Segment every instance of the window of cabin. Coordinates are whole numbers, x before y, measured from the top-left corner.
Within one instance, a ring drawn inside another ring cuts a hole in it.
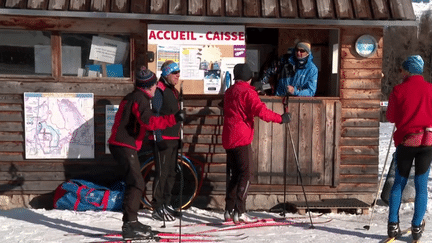
[[[45,69],[50,69],[51,65],[51,61],[40,56],[39,47],[44,46],[50,46],[51,40],[51,35],[49,32],[37,31],[2,30],[0,31],[0,75],[47,75]]]
[[[315,97],[339,97],[339,29],[307,29],[273,28],[254,28],[248,27],[246,30],[246,37],[247,61],[251,66],[251,68],[254,73],[254,81],[261,79],[263,71],[273,62],[277,61],[282,55],[286,54],[289,49],[294,47],[297,42],[305,39],[310,41],[312,46],[312,53],[314,57],[313,61],[318,69],[318,84]],[[277,79],[275,75],[271,81],[273,86],[277,84]]]
[[[62,75],[65,76],[92,77],[100,77],[117,78],[130,77],[130,65],[129,36],[123,36],[102,35],[86,34],[79,34],[61,33],[62,59]]]

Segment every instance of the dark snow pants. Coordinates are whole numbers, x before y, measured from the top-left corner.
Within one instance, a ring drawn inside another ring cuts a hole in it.
[[[153,196],[152,205],[155,209],[160,208],[163,204],[170,205],[171,201],[171,192],[175,182],[176,173],[175,168],[176,170],[178,151],[178,140],[165,140],[167,148],[163,150],[155,149],[155,164],[156,176],[153,188]]]
[[[115,160],[119,165],[119,173],[126,184],[126,187],[123,202],[123,222],[132,221],[137,220],[138,211],[140,207],[140,202],[144,189],[145,185],[144,180],[141,174],[140,169],[140,163],[138,157],[137,151],[126,147],[119,146],[109,145],[109,149]]]
[[[230,211],[235,210],[243,214],[246,210],[246,202],[247,194],[250,183],[251,172],[252,154],[252,149],[250,144],[248,145],[226,150],[227,156],[226,179],[226,205],[225,209]]]

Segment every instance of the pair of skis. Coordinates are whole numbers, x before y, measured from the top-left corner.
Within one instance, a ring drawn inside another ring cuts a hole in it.
[[[287,220],[291,221],[296,220],[308,219],[308,217],[302,216],[292,216],[294,217],[275,218],[277,217],[264,218],[260,218],[256,217],[252,218],[252,221],[246,222],[241,223],[243,224],[251,224],[261,222],[276,221]],[[231,225],[235,225],[235,224],[232,220],[230,221],[213,222],[199,223],[194,223],[183,225],[181,227],[185,227],[206,226],[220,226]],[[318,218],[324,215],[322,212],[321,214],[313,215],[312,218]],[[174,227],[179,227],[181,226],[179,225],[174,225]]]
[[[150,238],[124,240],[121,233],[95,234],[86,234],[85,236],[93,237],[108,238],[113,238],[112,240],[100,241],[96,241],[93,243],[120,243],[127,242],[131,243],[144,242],[179,242],[180,235],[182,238],[181,242],[210,242],[231,241],[242,240],[247,238],[247,236],[244,236],[244,233],[228,235],[221,236],[217,236],[208,234],[200,233],[174,233],[160,232],[154,231],[154,237]]]

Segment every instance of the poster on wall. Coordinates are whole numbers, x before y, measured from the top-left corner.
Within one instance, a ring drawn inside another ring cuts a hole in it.
[[[199,80],[204,78],[204,71],[206,70],[200,69],[200,68],[202,53],[203,48],[200,46],[182,46],[181,48],[180,61],[179,65],[181,69],[180,75],[180,79],[183,80]]]
[[[26,93],[24,95],[25,136],[25,155],[26,159],[75,159],[94,158],[94,149],[95,145],[94,138],[94,97],[92,93]]]
[[[160,76],[160,67],[163,62],[172,58],[179,64],[180,70],[180,80],[185,80],[184,85],[189,85],[188,89],[198,94],[219,94],[224,92],[226,72],[230,72],[229,76],[233,77],[232,68],[223,71],[222,65],[232,62],[233,57],[236,63],[244,63],[246,56],[245,27],[236,25],[156,25],[150,24],[148,27],[148,47],[150,51],[156,50],[157,60],[156,70]],[[178,53],[178,56],[166,58],[168,52]],[[159,50],[165,50],[164,52]]]

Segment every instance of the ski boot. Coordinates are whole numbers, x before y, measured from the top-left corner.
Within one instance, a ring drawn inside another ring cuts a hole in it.
[[[224,218],[225,222],[228,222],[233,220],[233,210],[225,210],[224,214]]]
[[[166,212],[175,217],[181,217],[181,212],[173,207],[172,205],[164,205],[164,208]]]
[[[388,237],[391,238],[395,238],[400,236],[401,235],[401,231],[399,225],[399,223],[388,223]]]
[[[153,239],[154,235],[152,231],[150,226],[146,225],[143,224],[136,220],[134,221],[128,221],[123,223],[122,230],[122,236],[124,240],[147,239]]]
[[[423,231],[424,233],[425,224],[425,220],[423,220],[420,226],[412,226],[412,231],[411,231],[413,239],[414,240],[419,240],[421,238]]]
[[[175,219],[175,217],[167,212],[163,206],[161,206],[153,211],[152,215],[153,219],[155,219],[161,221],[174,221]]]
[[[255,221],[245,213],[239,213],[238,211],[234,211],[233,217],[232,217],[235,224],[246,223],[251,223]]]

